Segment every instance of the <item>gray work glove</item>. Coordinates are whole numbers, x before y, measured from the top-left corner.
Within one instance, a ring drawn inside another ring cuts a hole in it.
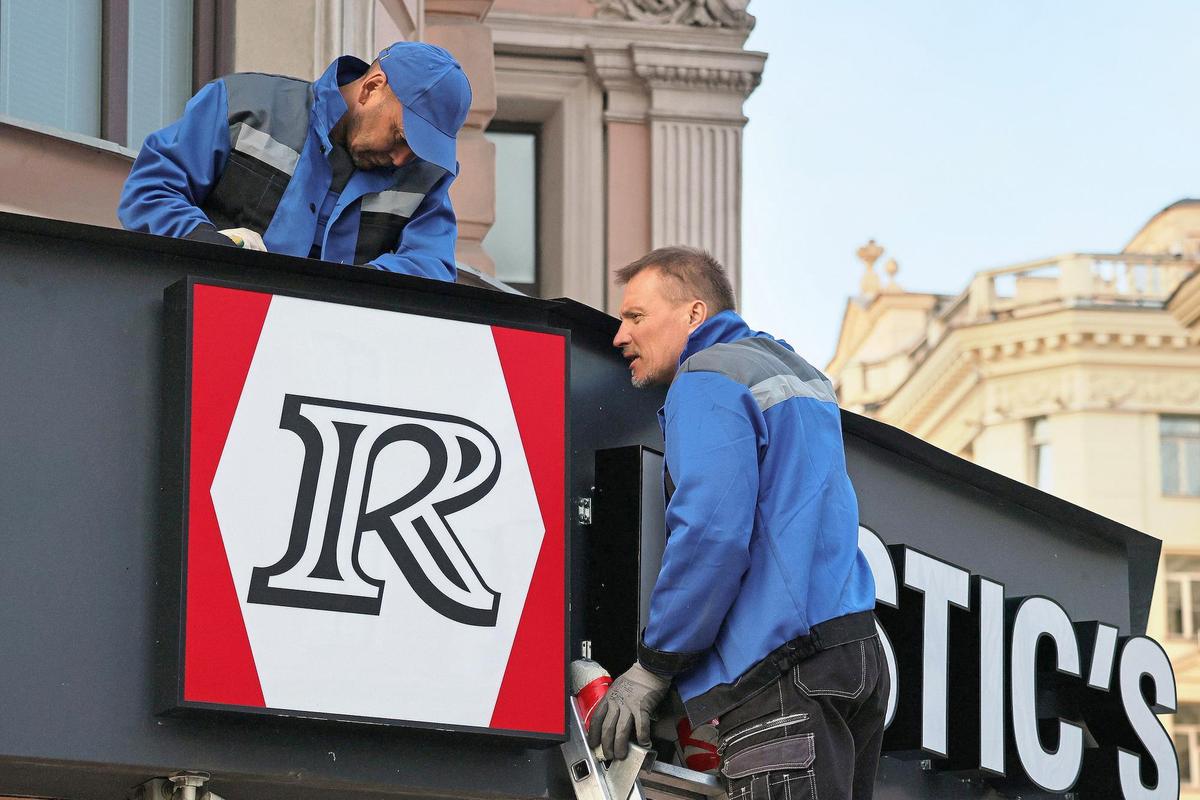
[[[667,693],[671,680],[654,674],[635,662],[629,670],[614,680],[609,690],[594,712],[588,733],[588,744],[594,748],[599,743],[606,760],[623,759],[627,756],[630,737],[635,730],[639,744],[645,747],[650,746],[651,714]]]

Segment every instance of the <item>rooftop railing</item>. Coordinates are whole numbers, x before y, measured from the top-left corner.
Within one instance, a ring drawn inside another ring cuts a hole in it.
[[[1200,267],[1200,261],[1167,255],[1100,254],[1071,254],[977,273],[968,290],[967,314],[971,319],[1022,316],[1051,308],[1098,305],[1107,306],[1160,306],[1183,281]]]

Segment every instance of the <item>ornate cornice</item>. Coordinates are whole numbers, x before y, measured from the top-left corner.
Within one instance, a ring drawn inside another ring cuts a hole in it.
[[[1062,412],[1096,411],[1153,412],[1190,412],[1200,409],[1200,375],[1188,370],[1156,368],[1135,369],[1086,367],[1075,365],[1044,372],[989,379],[983,422],[989,424]]]
[[[1183,383],[1166,385],[1160,377],[1129,396],[1138,402],[1128,406],[1120,391],[1094,388],[1077,381],[1067,386],[1057,383],[1052,396],[1039,389],[1039,397],[1030,397],[1031,389],[1025,389],[1023,402],[988,402],[988,422],[1060,411],[1117,408],[1124,410],[1152,410],[1159,400],[1171,407],[1191,408],[1190,387],[1200,385],[1200,351],[1173,325],[1141,330],[1097,325],[1062,331],[1028,330],[1022,336],[1004,324],[953,329],[937,347],[918,363],[903,384],[881,403],[876,416],[908,430],[930,433],[930,426],[940,425],[936,411],[944,398],[952,394],[962,379],[961,368],[965,362],[977,366],[982,384],[992,387],[1007,386],[1006,380],[1028,380],[1039,386],[1058,369],[1075,369],[1077,375],[1145,375],[1152,369],[1163,375],[1178,375]],[[995,335],[979,336],[987,328]],[[1106,378],[1103,386],[1115,385]]]
[[[704,67],[692,67],[662,64],[640,64],[635,66],[635,74],[653,88],[682,88],[709,91],[731,91],[747,96],[757,87],[761,79],[761,73],[755,71]]]
[[[759,85],[767,54],[737,49],[705,49],[635,44],[630,47],[632,72],[654,93],[667,102],[656,104],[666,112],[672,104],[668,98],[685,92],[690,97],[679,110],[695,107],[695,95],[717,95],[725,98],[714,100],[717,105],[731,103],[725,111],[740,116],[742,101]]]
[[[597,8],[597,18],[672,25],[727,28],[749,32],[754,26],[755,18],[746,11],[747,0],[661,0],[591,0]]]
[[[1174,294],[1169,300],[1167,305],[1168,309],[1183,326],[1192,329],[1194,337],[1200,340],[1200,272],[1197,272],[1177,288]]]

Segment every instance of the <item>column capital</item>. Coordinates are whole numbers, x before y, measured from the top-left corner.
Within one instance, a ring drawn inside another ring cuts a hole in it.
[[[636,73],[630,46],[589,46],[585,50],[585,59],[591,73],[607,96],[605,119],[609,122],[645,122],[649,108],[649,94],[645,83]]]
[[[479,22],[485,19],[495,0],[425,0],[424,8],[426,17],[439,15],[463,17],[472,22]]]
[[[766,59],[765,53],[735,49],[699,49],[633,44],[629,49],[634,72],[650,91],[650,116],[657,119],[698,120],[744,124],[742,104],[759,84]]]

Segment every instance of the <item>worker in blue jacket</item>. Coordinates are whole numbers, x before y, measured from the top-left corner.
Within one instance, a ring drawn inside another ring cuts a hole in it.
[[[631,734],[648,745],[651,714],[674,680],[693,726],[714,722],[730,799],[870,798],[882,741],[889,678],[876,630],[874,578],[858,544],[857,500],[846,470],[839,411],[830,381],[783,342],[750,328],[735,312],[732,288],[721,265],[703,251],[676,246],[657,250],[617,272],[618,283],[626,285],[615,344],[628,360],[634,387],[669,383],[665,406],[659,413],[665,441],[668,539],[634,666],[616,679],[593,717],[588,738],[609,757],[624,758]]]
[[[458,62],[447,51],[429,44],[402,42],[385,49],[371,65],[351,56],[340,57],[314,82],[257,73],[238,73],[210,82],[190,100],[181,119],[146,138],[124,187],[117,215],[127,229],[351,264],[451,281],[457,276],[454,257],[457,226],[448,191],[457,173],[456,139],[471,102],[470,86]]]

